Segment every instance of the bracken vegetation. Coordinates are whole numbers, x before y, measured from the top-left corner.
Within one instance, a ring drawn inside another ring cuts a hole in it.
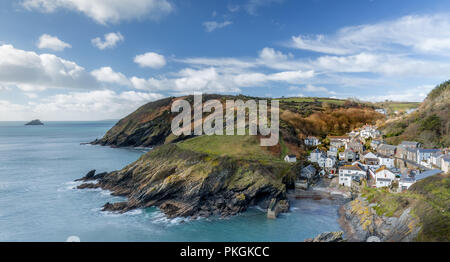
[[[450,146],[450,81],[446,81],[432,90],[424,101],[420,106],[418,110],[398,120],[386,123],[386,124],[383,128],[383,132],[388,142],[393,144],[397,144],[404,140],[412,140],[420,142],[426,147],[446,147]]]

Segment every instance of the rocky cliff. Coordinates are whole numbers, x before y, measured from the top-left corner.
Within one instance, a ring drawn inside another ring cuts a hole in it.
[[[342,227],[346,232],[345,240],[350,241],[366,242],[371,237],[377,237],[380,241],[397,242],[408,242],[412,241],[416,238],[420,228],[418,219],[413,217],[410,213],[411,209],[404,210],[399,217],[389,217],[377,214],[372,205],[364,198],[358,198],[342,206],[340,210],[340,223]]]
[[[393,121],[389,121],[381,128],[388,142],[392,144],[397,144],[404,140],[411,140],[420,142],[426,147],[435,147],[437,148],[450,146],[450,80],[435,87],[428,95],[416,111],[400,119]]]
[[[144,155],[138,160],[119,171],[95,175],[91,173],[82,179],[85,183],[78,188],[94,188],[98,187],[109,190],[115,195],[125,196],[129,199],[125,202],[105,204],[104,210],[111,211],[125,212],[132,209],[157,206],[169,217],[207,217],[211,215],[226,216],[233,215],[245,210],[251,205],[259,205],[266,209],[272,197],[279,200],[286,199],[286,187],[283,182],[287,177],[292,176],[290,166],[282,162],[265,165],[257,161],[237,159],[225,156],[217,156],[184,149],[175,144],[168,144],[157,148]]]
[[[376,237],[382,241],[408,242],[411,241],[450,241],[450,179],[448,174],[440,174],[421,180],[412,185],[408,191],[401,193],[391,193],[386,190],[380,189],[365,189],[360,197],[352,201],[341,207],[340,212],[340,223],[346,234],[345,238],[349,241],[365,241],[370,237]]]

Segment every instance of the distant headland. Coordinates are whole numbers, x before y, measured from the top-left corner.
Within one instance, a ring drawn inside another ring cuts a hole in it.
[[[34,120],[33,120],[25,124],[26,125],[45,125],[38,119]]]

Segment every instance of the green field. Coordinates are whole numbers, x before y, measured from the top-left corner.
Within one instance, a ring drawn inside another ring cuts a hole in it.
[[[240,136],[236,135],[230,136],[215,136],[217,135],[209,136],[204,135],[204,136],[197,137],[178,143],[178,146],[183,149],[190,150],[216,156],[227,156],[242,159],[273,161],[279,162],[283,160],[274,156],[263,147],[260,146],[259,139],[255,136]]]
[[[345,102],[345,100],[336,99],[330,98],[325,98],[307,97],[291,97],[287,98],[283,98],[277,99],[284,102],[287,102],[310,103],[314,102],[329,103],[339,105],[343,105]]]
[[[420,104],[419,102],[379,102],[381,103],[376,103],[374,104],[378,107],[390,109],[392,112],[399,111],[405,111],[409,109],[418,108]]]

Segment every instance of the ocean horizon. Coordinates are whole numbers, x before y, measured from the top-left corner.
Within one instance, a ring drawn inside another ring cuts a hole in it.
[[[193,220],[182,218],[169,219],[156,208],[138,209],[122,214],[100,211],[106,202],[124,201],[123,197],[111,196],[108,191],[98,189],[84,190],[77,190],[76,186],[81,184],[73,181],[81,177],[94,168],[99,172],[108,172],[121,169],[137,159],[148,150],[131,148],[115,148],[80,144],[102,137],[116,122],[111,121],[54,121],[44,122],[44,126],[24,126],[25,121],[0,121],[0,241],[65,241],[73,235],[84,241],[302,241],[323,232],[341,230],[337,221],[339,204],[329,200],[292,200],[290,212],[279,216],[276,220],[267,220],[265,211],[252,206],[245,212],[236,216],[225,218],[204,218]]]

